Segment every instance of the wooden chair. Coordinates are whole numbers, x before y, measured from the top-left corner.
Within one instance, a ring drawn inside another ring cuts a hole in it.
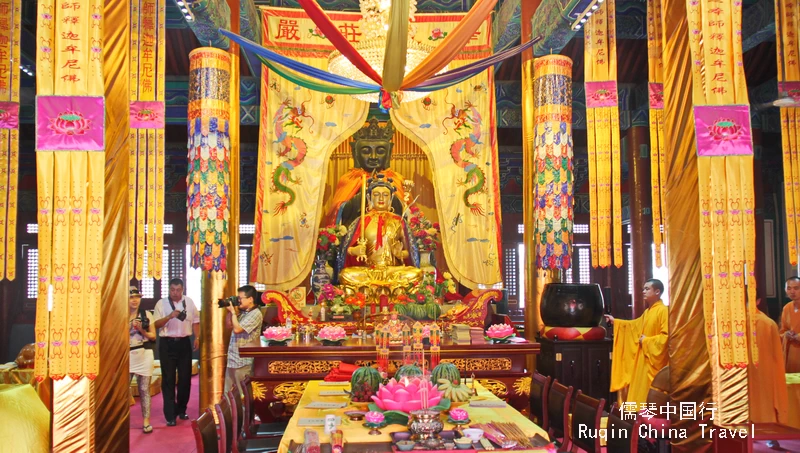
[[[228,453],[238,453],[238,449],[235,440],[234,434],[237,428],[235,418],[229,399],[227,395],[224,395],[220,402],[215,405],[215,409],[219,426],[220,436],[222,440],[221,444],[223,447],[222,451]]]
[[[194,434],[198,453],[218,453],[222,452],[221,446],[222,440],[211,410],[207,408],[200,416],[199,418],[191,422]]]
[[[553,381],[548,392],[546,408],[548,420],[548,433],[553,440],[563,438],[560,448],[561,451],[569,450],[571,446],[569,437],[566,433],[566,428],[568,425],[568,420],[569,412],[573,390],[572,386],[567,387],[561,384],[556,380]]]
[[[576,453],[579,448],[588,453],[601,453],[601,448],[599,430],[601,426],[601,420],[605,403],[605,399],[595,399],[583,394],[581,390],[578,390],[573,403],[572,409],[571,430],[567,431],[571,445],[571,452]],[[587,427],[592,430],[593,436],[579,436],[581,426]]]
[[[243,436],[248,439],[252,438],[273,437],[281,438],[288,424],[287,422],[263,423],[255,424],[254,402],[252,394],[251,381],[250,377],[246,376],[241,383],[241,387],[244,393],[244,401],[243,424],[242,428]]]
[[[607,422],[607,433],[606,448],[608,452],[621,453],[635,453],[638,451],[639,433],[639,428],[640,422],[635,413],[632,420],[628,420],[624,419],[619,406],[614,403],[609,414]]]
[[[548,430],[547,404],[548,394],[552,379],[539,373],[534,371],[531,382],[530,395],[530,415],[533,422],[539,425],[546,431]]]
[[[227,395],[227,400],[234,403],[231,406],[231,418],[235,424],[232,432],[235,433],[235,447],[234,452],[247,453],[270,453],[278,451],[280,444],[280,437],[260,437],[248,439],[244,438],[241,422],[244,418],[241,394],[234,387]]]

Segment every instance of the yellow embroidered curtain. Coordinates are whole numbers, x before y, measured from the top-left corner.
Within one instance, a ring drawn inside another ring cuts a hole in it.
[[[797,152],[800,147],[800,107],[783,107],[780,109],[782,140],[784,179],[784,189],[789,257],[790,263],[795,267],[798,263],[798,254],[800,247],[798,236],[800,229],[800,206],[800,157]],[[789,96],[795,101],[800,100],[800,67],[797,60],[800,50],[798,19],[796,15],[800,13],[797,0],[776,0],[775,4],[778,75],[779,93],[783,96]]]
[[[39,235],[39,280],[35,328],[37,356],[35,374],[37,379],[87,376],[92,380],[98,373],[102,248],[104,183],[104,101],[102,29],[103,3],[99,0],[83,0],[72,2],[40,0],[38,4],[37,40],[41,45],[37,47],[37,184]]]
[[[720,365],[726,368],[747,366],[749,343],[752,347],[752,361],[758,363],[756,344],[748,337],[746,303],[749,299],[750,323],[756,310],[755,247],[753,160],[748,97],[742,60],[741,23],[742,13],[741,2],[734,0],[687,0],[687,10],[693,66],[695,127],[697,136],[701,251],[704,308],[709,348],[715,335],[718,344]],[[751,324],[750,332],[756,331]]]
[[[419,100],[403,103],[400,108],[391,110],[393,125],[424,150],[433,169],[436,204],[439,215],[444,253],[451,273],[463,285],[475,289],[481,285],[490,286],[501,282],[500,264],[501,238],[500,201],[498,182],[498,163],[495,120],[495,99],[493,73],[491,69],[453,87],[434,92]],[[456,68],[491,54],[491,24],[487,19],[478,30],[476,41],[468,45],[450,64],[450,68]],[[417,20],[418,36],[432,34],[435,28],[445,27],[451,16],[441,15],[436,22]]]
[[[131,11],[131,36],[130,40],[131,66],[137,69],[130,72],[131,127],[129,138],[129,182],[128,229],[129,269],[130,277],[139,280],[146,276],[161,280],[162,270],[164,202],[164,176],[165,154],[164,138],[165,44],[165,3],[154,0],[133,0]]]
[[[587,139],[589,158],[590,212],[591,261],[593,267],[608,267],[612,262],[617,267],[622,267],[622,209],[621,200],[619,120],[617,85],[616,29],[615,24],[615,0],[607,0],[588,20],[584,29],[584,45],[587,118]]]
[[[299,285],[307,276],[316,253],[315,246],[322,212],[326,177],[331,154],[336,147],[364,125],[368,111],[368,104],[347,95],[330,95],[301,88],[262,67],[262,107],[258,181],[251,281],[265,284],[274,289],[287,290]],[[319,36],[313,23],[301,10],[264,7],[263,12],[263,45],[271,50],[290,56],[296,60],[323,69],[327,68],[327,57],[334,49],[324,37]],[[347,38],[357,38],[359,13],[330,13],[331,19],[345,29]]]
[[[0,0],[0,66],[5,68],[0,70],[0,246],[0,279],[14,280],[16,275],[16,248],[17,200],[19,136],[19,91],[21,71],[17,70],[20,61],[21,0]]]
[[[664,188],[666,184],[666,176],[665,172],[666,160],[664,123],[663,78],[662,38],[663,32],[661,0],[647,0],[648,64],[649,117],[650,141],[651,186],[652,213],[653,223],[652,228],[655,247],[655,257],[656,267],[662,267],[664,261],[662,255],[662,245],[665,241],[662,228],[665,215],[664,196]]]

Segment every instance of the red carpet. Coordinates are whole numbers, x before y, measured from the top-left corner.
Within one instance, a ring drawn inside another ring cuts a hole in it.
[[[142,418],[140,402],[137,397],[135,406],[131,406],[130,425],[130,453],[156,453],[160,452],[179,453],[196,453],[196,447],[190,421],[199,417],[199,376],[192,376],[192,386],[188,408],[188,413],[190,420],[177,420],[177,426],[167,428],[163,413],[163,398],[160,393],[152,398],[151,405],[151,423],[154,432],[147,434],[142,432]]]

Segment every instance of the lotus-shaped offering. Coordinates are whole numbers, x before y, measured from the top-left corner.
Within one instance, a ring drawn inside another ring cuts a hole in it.
[[[346,333],[345,329],[339,326],[324,326],[318,333],[316,339],[324,345],[330,346],[333,345],[340,345],[342,341],[346,338]]]
[[[515,331],[513,327],[507,324],[494,324],[487,329],[486,333],[486,337],[491,340],[495,343],[506,343],[510,338],[516,336]]]
[[[367,412],[365,416],[365,420],[369,423],[375,424],[379,425],[383,423],[385,419],[383,413],[375,411],[369,411],[371,412]]]
[[[287,341],[292,338],[292,333],[290,328],[281,326],[277,327],[270,327],[266,329],[263,333],[264,338],[270,346],[279,345],[285,345]]]
[[[449,411],[449,416],[450,420],[458,422],[465,421],[469,419],[468,413],[465,409],[454,408]]]
[[[383,411],[389,423],[407,424],[409,413],[423,409],[423,398],[426,402],[425,408],[436,411],[447,410],[450,406],[450,400],[443,397],[443,392],[428,380],[417,378],[409,379],[405,378],[398,381],[392,378],[386,385],[381,385],[376,395],[371,396],[374,403],[370,404],[370,409]]]

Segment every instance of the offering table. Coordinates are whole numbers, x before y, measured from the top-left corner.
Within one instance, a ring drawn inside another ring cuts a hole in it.
[[[255,343],[240,348],[240,356],[254,358],[254,369],[252,377],[255,411],[263,422],[291,414],[304,392],[309,381],[322,379],[341,362],[358,365],[373,365],[377,358],[375,344],[372,338],[365,340],[349,338],[340,346],[323,346],[314,339],[307,343],[294,341],[285,346],[264,347]],[[449,362],[457,366],[462,376],[469,377],[474,373],[476,379],[482,386],[520,411],[527,410],[531,376],[532,371],[525,368],[528,355],[539,353],[539,343],[495,344],[474,345],[466,344],[456,344],[448,338],[442,338],[440,363]],[[402,346],[391,346],[390,361],[398,367],[402,364]],[[429,351],[426,347],[425,357],[427,363]]]
[[[303,444],[305,428],[318,430],[320,443],[330,443],[330,436],[324,434],[322,426],[303,427],[298,425],[301,418],[323,418],[327,415],[335,415],[341,418],[341,424],[337,428],[343,431],[345,444],[364,444],[364,446],[374,444],[374,451],[391,451],[391,433],[408,430],[405,426],[394,424],[380,428],[381,435],[369,435],[369,429],[363,426],[363,421],[351,421],[344,413],[356,408],[350,406],[339,409],[310,409],[305,407],[315,401],[338,403],[348,403],[348,396],[321,396],[319,391],[349,388],[349,383],[342,383],[342,386],[320,386],[320,381],[309,381],[300,399],[295,412],[288,425],[280,444],[279,453],[290,452],[290,444]],[[513,423],[529,437],[538,435],[549,441],[548,433],[512,407],[472,407],[466,404],[459,407],[468,411],[471,423],[488,423],[501,421],[505,423]],[[474,400],[497,400],[496,396],[481,385],[476,383],[477,395]],[[445,421],[446,416],[442,416],[445,430],[452,430],[455,426]],[[544,447],[539,449],[527,450],[515,450],[542,453],[551,451]]]

